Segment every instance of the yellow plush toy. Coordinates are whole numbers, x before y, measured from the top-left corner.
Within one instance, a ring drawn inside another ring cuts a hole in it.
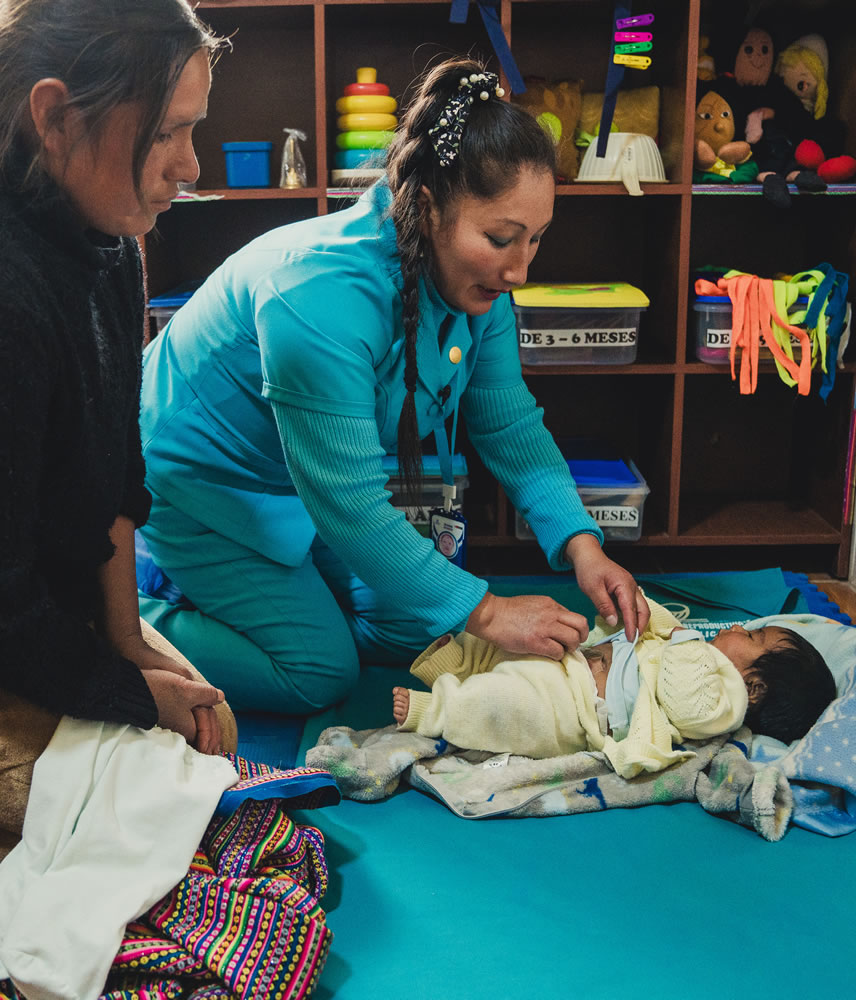
[[[582,80],[549,81],[540,77],[525,77],[524,81],[527,88],[524,93],[513,95],[512,101],[528,111],[551,136],[556,146],[559,181],[570,182],[576,178],[579,168],[579,153],[574,139],[580,114],[582,96]]]
[[[658,86],[648,86],[638,88],[618,91],[611,128],[612,132],[628,132],[647,135],[657,141],[659,129],[660,93]],[[583,94],[576,139],[577,147],[586,148],[598,133],[602,112],[604,95],[601,91]]]

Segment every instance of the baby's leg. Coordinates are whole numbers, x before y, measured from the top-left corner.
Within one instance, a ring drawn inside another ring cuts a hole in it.
[[[410,696],[409,690],[401,687],[393,687],[393,714],[395,721],[398,725],[402,725],[405,721],[409,712]]]

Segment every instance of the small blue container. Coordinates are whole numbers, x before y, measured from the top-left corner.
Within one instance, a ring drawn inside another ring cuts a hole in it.
[[[270,187],[270,159],[272,146],[272,142],[229,142],[221,144],[226,158],[227,183],[229,187],[239,188]]]

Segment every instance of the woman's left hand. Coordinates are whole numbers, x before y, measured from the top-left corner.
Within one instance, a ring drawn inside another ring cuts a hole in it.
[[[566,559],[572,565],[579,586],[592,601],[598,614],[602,616],[609,625],[617,625],[620,615],[623,620],[625,634],[631,643],[646,627],[650,616],[650,610],[632,575],[604,554],[596,536],[582,532],[569,540],[565,552]]]
[[[113,639],[112,644],[119,654],[135,663],[142,670],[161,669],[177,674],[188,679],[194,680],[192,672],[183,665],[171,657],[149,645],[141,634],[132,634],[121,640]]]

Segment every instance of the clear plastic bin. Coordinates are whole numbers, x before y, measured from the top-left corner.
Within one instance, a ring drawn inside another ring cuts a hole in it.
[[[193,293],[199,286],[200,281],[188,281],[161,295],[151,298],[148,303],[149,315],[155,321],[157,334],[161,333],[169,321],[179,308],[189,300]]]
[[[524,365],[605,364],[629,364],[636,359],[641,314],[649,304],[647,296],[639,289],[624,282],[600,285],[580,284],[525,285],[511,293],[516,318],[521,361]]]
[[[729,363],[732,331],[732,305],[728,296],[697,296],[693,306],[695,317],[695,354],[698,360],[708,363],[719,364]],[[808,303],[807,297],[800,297],[789,311],[791,316],[804,314]],[[762,341],[760,348],[759,357],[771,360],[772,354]],[[795,359],[799,359],[800,344],[797,336],[791,335],[791,343],[795,350]]]
[[[637,541],[641,536],[644,504],[650,489],[635,464],[631,460],[585,461],[569,459],[568,466],[576,482],[578,491],[585,508],[602,530],[606,541]],[[518,539],[529,540],[536,538],[525,519],[516,511],[515,534]]]
[[[431,508],[443,506],[442,481],[438,458],[434,455],[425,455],[423,459],[423,483],[418,505],[406,505],[402,496],[403,486],[398,467],[397,456],[385,456],[383,464],[390,477],[385,487],[393,493],[390,502],[396,509],[404,511],[408,521],[416,527],[419,532],[427,537],[429,533],[429,516]],[[465,456],[456,453],[453,457],[453,473],[456,490],[455,507],[464,510],[463,504],[465,491],[469,485],[468,472]]]

